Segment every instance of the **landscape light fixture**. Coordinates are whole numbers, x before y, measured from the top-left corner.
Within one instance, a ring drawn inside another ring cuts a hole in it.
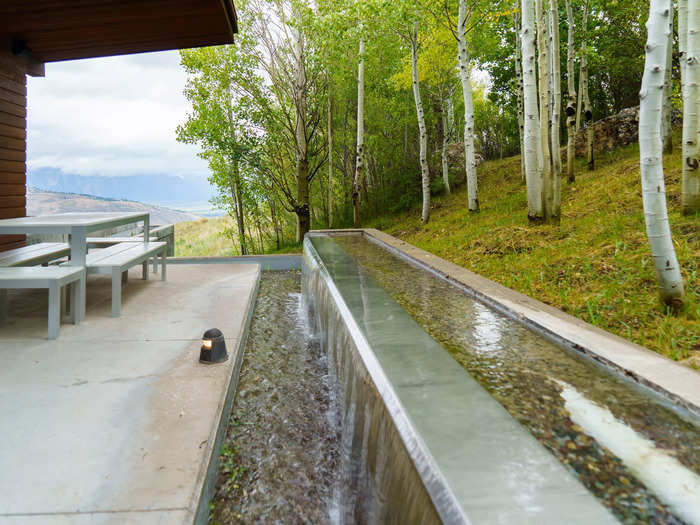
[[[216,328],[213,328],[206,331],[203,335],[199,362],[206,364],[214,364],[223,362],[228,359],[228,354],[226,348],[224,336],[220,330]]]

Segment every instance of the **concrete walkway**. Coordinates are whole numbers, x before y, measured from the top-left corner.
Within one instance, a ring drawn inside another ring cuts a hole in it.
[[[14,291],[10,293],[10,317],[0,328],[0,524],[18,524],[190,523],[195,517],[206,478],[210,458],[218,453],[215,442],[250,304],[259,276],[259,265],[177,265],[168,269],[168,282],[161,282],[158,276],[147,282],[140,280],[140,268],[133,270],[124,288],[122,317],[113,319],[110,314],[110,277],[95,276],[88,279],[87,319],[79,326],[63,324],[57,341],[46,340],[46,316],[47,300],[45,291]],[[213,326],[225,333],[230,359],[224,364],[207,366],[198,363],[201,334]]]

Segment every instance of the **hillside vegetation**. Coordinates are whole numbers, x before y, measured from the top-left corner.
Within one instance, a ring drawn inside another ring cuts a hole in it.
[[[230,217],[224,216],[213,218],[202,218],[198,220],[179,223],[175,225],[175,256],[182,257],[209,256],[240,256],[240,248],[237,238],[235,221]],[[301,249],[288,238],[283,239],[282,247],[278,250],[274,249],[275,244],[271,233],[267,231],[263,240],[267,253],[295,253]],[[259,251],[259,237],[256,236],[255,241],[250,244]]]
[[[175,225],[175,256],[181,257],[190,256],[229,256],[238,255],[237,247],[226,233],[235,225],[230,217],[221,217],[219,218],[204,218],[194,221],[182,222]]]
[[[436,198],[429,223],[423,226],[415,209],[400,215],[382,217],[365,225],[380,229],[513,289],[540,300],[604,329],[695,367],[700,366],[700,279],[698,273],[700,250],[698,216],[684,217],[680,214],[680,150],[664,158],[670,221],[675,245],[686,285],[686,306],[676,315],[663,308],[658,298],[655,272],[646,237],[641,196],[638,145],[633,145],[599,157],[596,172],[587,172],[582,162],[578,167],[578,178],[574,184],[564,183],[561,226],[532,226],[527,222],[525,188],[521,181],[519,157],[487,162],[479,167],[481,213],[468,213],[466,206],[466,187],[461,187],[451,195]]]

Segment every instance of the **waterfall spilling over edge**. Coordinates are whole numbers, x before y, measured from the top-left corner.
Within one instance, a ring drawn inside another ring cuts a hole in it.
[[[340,423],[341,439],[341,458],[340,475],[335,490],[335,499],[331,513],[332,521],[340,523],[458,523],[467,523],[457,506],[452,514],[443,515],[441,520],[405,446],[399,434],[392,416],[367,369],[338,305],[324,279],[317,261],[305,250],[303,269],[302,289],[314,333],[320,336],[321,345],[327,356],[335,420]]]
[[[315,332],[328,359],[329,373],[334,388],[344,454],[336,513],[339,522],[411,522],[477,523],[520,522],[616,523],[616,519],[597,499],[502,408],[394,299],[351,259],[335,241],[325,234],[310,234],[304,241],[302,290]]]

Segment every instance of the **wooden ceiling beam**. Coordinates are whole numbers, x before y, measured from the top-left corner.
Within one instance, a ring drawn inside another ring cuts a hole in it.
[[[183,49],[217,45],[221,42],[220,35],[196,35],[186,39],[170,40],[159,40],[132,42],[127,44],[101,45],[93,45],[80,48],[72,48],[61,51],[53,52],[47,57],[46,62],[52,62],[122,55],[152,52],[160,51],[170,49]]]
[[[116,23],[107,25],[97,26],[77,30],[83,32],[84,37],[76,47],[75,29],[55,29],[41,32],[37,31],[27,32],[23,35],[28,42],[37,42],[32,50],[36,55],[41,56],[65,49],[86,47],[92,44],[101,45],[111,45],[136,41],[171,40],[204,34],[217,35],[221,38],[226,36],[225,28],[221,25],[221,20],[214,17],[200,18],[194,19],[170,19],[155,27],[151,21],[126,23]]]
[[[4,15],[10,17],[5,23],[13,32],[20,33],[30,31],[61,28],[92,27],[117,23],[127,23],[149,21],[158,21],[168,17],[195,18],[202,16],[215,16],[221,21],[222,9],[214,4],[189,1],[179,4],[177,10],[167,9],[172,6],[173,0],[153,1],[144,3],[139,7],[126,7],[122,6],[118,9],[102,4],[78,11],[64,8],[59,10],[22,13]],[[0,10],[0,17],[4,14]],[[0,28],[5,24],[0,23]]]
[[[28,74],[43,74],[41,62],[45,62],[213,45],[233,43],[233,33],[237,31],[237,20],[233,0],[4,0],[0,4],[0,42],[23,42],[31,52],[21,59],[27,63],[23,65]]]

